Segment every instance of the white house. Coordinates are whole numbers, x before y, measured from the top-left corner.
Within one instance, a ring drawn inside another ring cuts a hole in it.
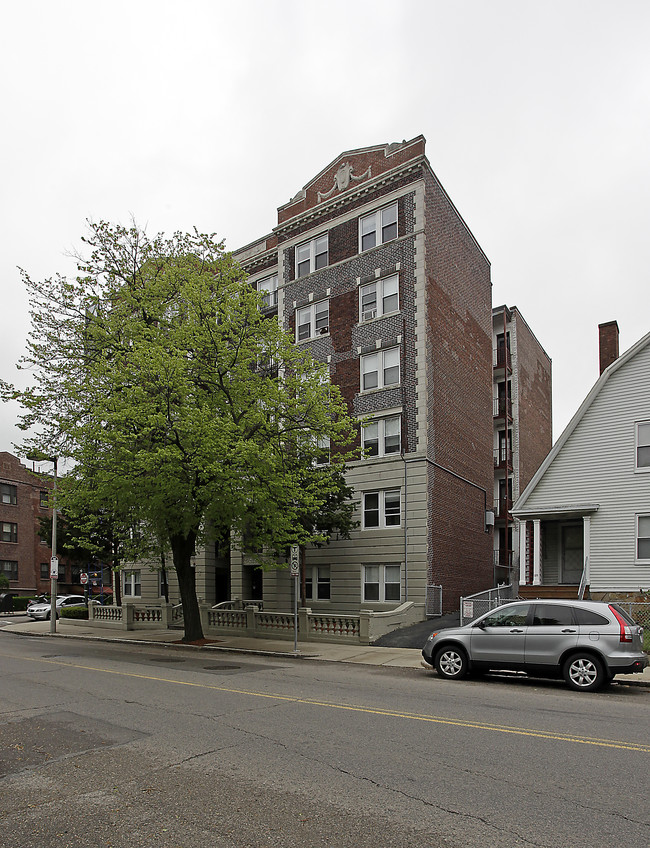
[[[512,515],[521,522],[519,567],[521,595],[544,591],[573,597],[582,579],[595,599],[606,594],[633,595],[650,587],[650,332],[618,358],[618,327],[615,321],[599,325],[601,375],[569,424],[513,507]]]

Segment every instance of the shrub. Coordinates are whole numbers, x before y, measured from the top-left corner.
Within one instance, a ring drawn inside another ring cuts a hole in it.
[[[88,611],[87,607],[82,605],[83,606],[73,606],[65,607],[60,610],[60,615],[62,618],[83,619],[88,619]]]

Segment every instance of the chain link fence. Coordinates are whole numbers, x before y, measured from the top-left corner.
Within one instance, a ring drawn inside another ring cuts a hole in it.
[[[634,602],[616,601],[615,603],[624,610],[638,624],[644,628],[643,647],[646,652],[650,652],[650,603],[646,602]]]
[[[516,599],[518,591],[518,584],[511,583],[500,585],[491,589],[473,595],[460,598],[460,624],[463,625],[468,623],[483,614],[500,605]]]

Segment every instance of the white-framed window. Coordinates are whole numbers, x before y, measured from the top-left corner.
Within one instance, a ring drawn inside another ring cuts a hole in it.
[[[401,523],[401,502],[399,489],[390,489],[363,493],[363,529],[378,529],[390,527],[399,527]]]
[[[636,561],[642,563],[650,563],[650,514],[638,514],[636,517],[637,521],[636,534]]]
[[[141,570],[130,570],[123,572],[123,592],[124,596],[134,597],[141,596]]]
[[[328,265],[328,234],[325,234],[300,244],[296,248],[296,278],[301,277],[320,269]]]
[[[370,602],[401,602],[401,570],[400,565],[386,564],[388,565],[363,565],[363,601]]]
[[[359,248],[362,252],[397,238],[397,202],[392,204],[360,218],[359,225]]]
[[[317,565],[306,566],[305,575],[305,594],[306,600],[330,600],[331,594],[330,571],[330,566]]]
[[[361,390],[366,391],[400,384],[400,347],[394,347],[361,356]]]
[[[636,469],[640,471],[645,471],[650,472],[650,420],[636,423]]]
[[[326,299],[306,306],[296,309],[296,341],[302,341],[306,340],[329,333],[329,300]]]
[[[10,484],[0,483],[0,503],[10,505],[17,505],[17,486]]]
[[[18,527],[17,523],[11,522],[3,522],[0,526],[0,541],[7,542],[17,542],[17,531]]]
[[[379,457],[399,453],[401,449],[401,415],[396,415],[373,420],[362,425],[362,444],[365,451],[365,457]]]
[[[278,276],[277,273],[257,281],[256,286],[258,292],[263,294],[263,303],[264,307],[272,307],[277,306],[278,300]]]
[[[399,278],[396,274],[385,278],[376,280],[371,283],[361,286],[359,290],[360,300],[360,321],[368,321],[386,314],[399,310]]]

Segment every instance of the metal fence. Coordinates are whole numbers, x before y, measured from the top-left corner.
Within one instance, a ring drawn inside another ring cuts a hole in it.
[[[442,585],[433,584],[426,587],[426,617],[441,616],[442,614]]]
[[[460,598],[460,624],[463,625],[473,620],[479,616],[502,604],[517,598],[518,588],[518,584],[512,583],[500,585],[492,589],[469,596]]]

